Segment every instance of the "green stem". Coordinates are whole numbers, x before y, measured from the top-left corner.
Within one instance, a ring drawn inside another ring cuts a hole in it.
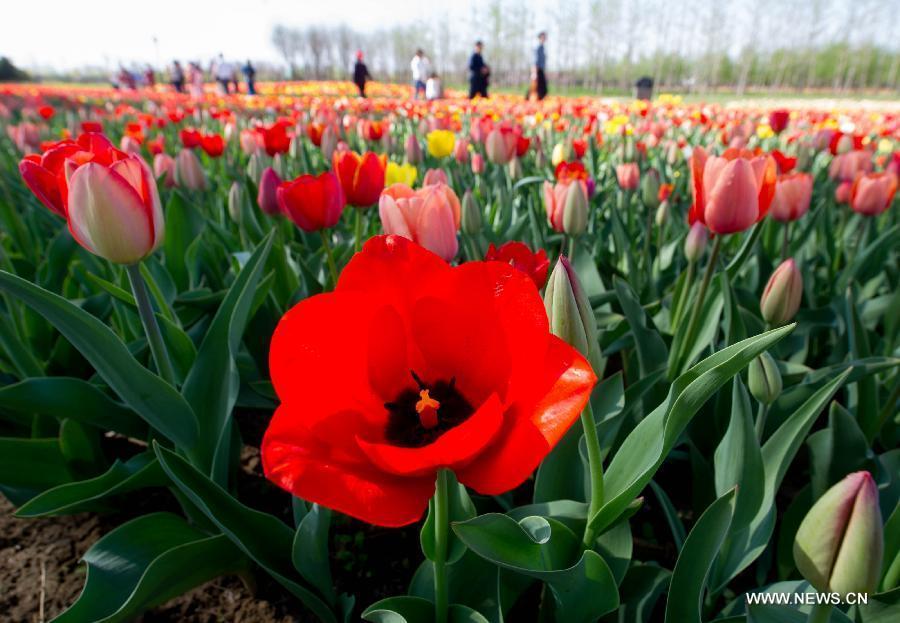
[[[161,377],[173,386],[177,385],[174,369],[171,362],[149,298],[145,282],[141,274],[139,263],[125,266],[141,319],[154,361]]]
[[[783,229],[782,252],[782,261],[784,261],[788,258],[789,250],[789,233],[790,221],[783,223]]]
[[[685,349],[689,349],[696,338],[696,334],[699,327],[699,322],[707,291],[714,273],[721,247],[722,235],[716,235],[710,258],[704,273],[689,323],[686,335],[685,340],[681,342],[681,352],[679,353],[678,364],[675,372],[680,372],[682,361],[680,360],[684,357]]]
[[[590,477],[590,490],[591,494],[588,513],[588,519],[583,537],[583,548],[592,550],[596,537],[596,532],[591,526],[591,520],[599,511],[603,503],[604,489],[602,455],[591,405],[589,400],[581,414],[581,422],[583,428],[588,458]]]
[[[829,604],[817,604],[813,606],[811,611],[807,620],[808,623],[826,623],[830,622],[832,606]]]
[[[329,235],[324,228],[319,231],[324,249],[332,283],[332,287],[335,287],[337,283],[338,277],[333,251],[329,238]],[[357,224],[359,223],[358,216],[359,212],[357,210]]]
[[[449,481],[449,475],[446,469],[438,470],[434,500],[434,507],[435,519],[434,526],[435,558],[433,562],[434,569],[435,623],[447,623],[448,617],[448,601],[447,562],[449,527],[448,493]]]
[[[360,252],[362,245],[362,210],[358,207],[355,211],[354,240],[355,238],[354,247],[354,252]]]
[[[568,239],[568,258],[574,261],[575,250],[576,246],[576,237],[571,235]]]
[[[762,443],[768,411],[768,406],[764,403],[760,403],[755,424],[755,429],[757,440]]]
[[[688,262],[687,273],[681,288],[679,289],[677,301],[674,300],[671,324],[673,332],[676,330],[680,323],[685,303],[691,291],[693,282],[696,262]]]

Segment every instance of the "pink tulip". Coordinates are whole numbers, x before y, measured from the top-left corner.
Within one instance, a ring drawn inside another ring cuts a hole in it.
[[[260,208],[264,213],[270,216],[279,215],[281,211],[277,197],[277,190],[282,181],[277,172],[271,167],[267,167],[262,174],[259,183],[257,201]]]
[[[779,326],[789,322],[796,314],[800,306],[803,290],[802,276],[793,258],[789,258],[780,264],[772,274],[765,288],[760,301],[760,308],[762,316],[770,325]]]
[[[134,264],[149,255],[161,244],[164,234],[164,224],[162,208],[152,173],[142,159],[131,156],[107,166],[91,161],[72,170],[72,164],[67,162],[68,184],[68,222],[71,233],[80,244],[93,253],[115,263]]]
[[[435,253],[449,262],[456,256],[458,249],[457,232],[460,226],[461,210],[459,199],[450,187],[441,182],[415,191],[403,184],[393,184],[383,191],[379,201],[379,213],[384,232],[402,236]]]
[[[507,164],[515,155],[516,151],[517,137],[511,128],[503,127],[496,127],[487,136],[485,140],[485,151],[488,158],[493,164],[503,165]]]
[[[164,153],[159,153],[154,157],[153,164],[153,168],[154,176],[159,180],[167,187],[174,187],[176,184],[176,166],[175,159]]]
[[[458,138],[455,143],[453,153],[453,157],[459,164],[465,164],[469,159],[469,141],[464,138]]]
[[[574,180],[566,182],[557,182],[555,185],[545,181],[543,187],[544,203],[549,223],[555,231],[570,233],[581,233],[583,227],[579,232],[567,231],[567,210],[574,207],[580,212],[583,206],[585,224],[586,224],[588,191],[586,183],[582,180]],[[580,223],[582,214],[568,216],[569,225],[576,221]],[[570,197],[574,189],[579,197]],[[568,229],[572,229],[571,225]]]
[[[207,181],[205,173],[199,160],[192,149],[183,148],[176,157],[175,176],[175,180],[178,186],[191,190],[205,190],[207,186]]]
[[[777,180],[775,194],[770,209],[771,214],[773,219],[783,222],[794,221],[803,216],[809,210],[812,192],[813,180],[811,175],[807,173],[793,173],[781,177]]]
[[[485,168],[483,156],[479,153],[472,153],[471,160],[471,169],[474,175],[478,175],[482,174]]]
[[[867,174],[858,177],[851,190],[850,199],[851,208],[857,213],[868,216],[876,216],[886,211],[891,204],[898,187],[898,179],[893,173],[887,172]]]
[[[829,170],[829,177],[839,182],[852,182],[856,179],[858,175],[870,172],[872,169],[872,160],[869,152],[862,150],[854,150],[835,156],[830,165]]]
[[[851,182],[842,182],[835,188],[835,201],[839,204],[850,204],[850,198],[853,185]]]
[[[625,163],[616,166],[616,173],[618,182],[621,189],[632,191],[638,188],[640,177],[639,166],[635,163]]]
[[[442,169],[433,168],[426,171],[423,179],[422,186],[429,186],[440,183],[441,184],[449,185],[449,181],[446,172]]]

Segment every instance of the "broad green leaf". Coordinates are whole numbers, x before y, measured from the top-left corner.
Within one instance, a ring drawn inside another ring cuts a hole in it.
[[[312,591],[297,582],[292,560],[294,532],[276,517],[253,509],[244,505],[182,458],[154,443],[154,448],[161,467],[180,491],[185,496],[242,551],[265,570],[280,584],[300,600],[324,623],[338,623],[330,606]]]
[[[0,347],[12,365],[17,376],[23,379],[29,377],[41,377],[44,373],[43,365],[34,354],[32,346],[26,343],[18,332],[12,325],[12,320],[0,314]]]
[[[636,295],[627,282],[616,277],[613,282],[618,299],[634,338],[642,377],[665,367],[669,355],[665,343],[642,308]]]
[[[830,409],[828,427],[810,435],[806,441],[810,451],[810,478],[814,499],[821,497],[825,491],[848,474],[863,468],[870,452],[868,443],[855,418],[837,402],[833,402]]]
[[[896,623],[900,614],[900,588],[895,588],[891,590],[873,595],[869,595],[869,604],[859,606],[859,616],[862,623]]]
[[[617,612],[619,621],[623,623],[649,623],[655,604],[668,586],[671,572],[654,564],[648,564],[636,563],[629,568],[620,586],[621,603]]]
[[[301,519],[294,535],[292,550],[292,558],[294,566],[303,578],[313,586],[333,604],[336,598],[335,591],[332,581],[328,545],[331,510],[313,503],[305,516]]]
[[[43,490],[71,481],[73,476],[57,438],[39,439],[0,437],[0,481],[4,486]]]
[[[179,517],[169,513],[154,513],[139,517],[117,528],[96,542],[85,554],[83,560],[88,565],[85,586],[77,601],[53,621],[57,623],[81,623],[86,621],[108,623],[132,620],[145,609],[164,602],[216,577],[240,569],[246,561],[224,535],[210,536],[192,527]]]
[[[111,388],[151,426],[183,448],[192,448],[198,439],[197,421],[191,407],[173,387],[139,363],[131,354],[123,342],[101,321],[63,298],[14,275],[0,271],[0,289],[24,302],[57,328],[66,338],[88,361]]]
[[[381,600],[366,609],[361,616],[363,620],[373,623],[434,623],[435,605],[430,601],[419,597],[407,596],[398,596]],[[457,604],[451,604],[448,609],[448,623],[488,623],[487,619],[479,613],[465,606]]]
[[[188,248],[195,239],[200,239],[199,233],[202,227],[193,211],[179,192],[175,191],[166,205],[165,213],[166,223],[166,234],[163,248],[166,268],[172,277],[180,292],[188,289],[189,283],[189,275],[186,261]]]
[[[873,376],[866,376],[855,383],[856,410],[855,410],[860,428],[870,442],[878,435],[878,414],[879,410],[876,380]],[[851,287],[847,291],[845,306],[845,313],[850,350],[854,359],[864,359],[870,356],[871,352],[866,331],[860,320],[856,303],[857,298],[855,288]]]
[[[731,490],[714,502],[701,516],[687,537],[673,571],[668,597],[665,616],[666,623],[702,623],[702,606],[708,575],[731,524],[734,511],[734,490]]]
[[[22,517],[30,517],[71,514],[91,509],[100,501],[111,496],[151,486],[165,486],[166,479],[152,453],[144,452],[123,463],[116,461],[104,474],[90,479],[59,485],[40,494],[26,503],[17,510],[16,515]]]
[[[29,379],[0,388],[0,403],[3,409],[23,413],[36,413],[53,416],[58,419],[69,418],[107,430],[115,431],[129,437],[144,438],[148,429],[146,423],[136,416],[134,412],[112,399],[97,387],[81,379],[65,377],[42,377]]]
[[[231,412],[237,397],[240,381],[235,359],[249,314],[255,290],[260,278],[272,243],[273,236],[271,232],[256,249],[233,283],[215,316],[201,344],[194,364],[182,388],[184,396],[193,407],[198,419],[204,444],[203,455],[206,465],[216,482],[224,483],[227,477],[227,461],[231,422]]]

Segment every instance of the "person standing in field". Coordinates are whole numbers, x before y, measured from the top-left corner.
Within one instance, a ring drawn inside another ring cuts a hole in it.
[[[170,82],[177,93],[183,93],[185,89],[185,73],[179,61],[175,60],[170,71]]]
[[[418,99],[426,96],[426,81],[430,74],[430,64],[429,60],[422,49],[417,49],[415,54],[410,64],[414,91],[414,98]]]
[[[437,73],[432,71],[426,83],[425,94],[426,100],[431,101],[438,100],[443,98],[443,89],[441,81]]]
[[[247,95],[256,95],[255,86],[255,77],[256,71],[249,58],[244,66],[243,65],[242,71],[244,75],[247,86]]]
[[[198,62],[192,62],[189,66],[188,77],[190,94],[195,99],[202,99],[204,88],[204,78],[203,71]]]
[[[234,69],[230,62],[227,62],[221,53],[218,57],[211,70],[220,86],[221,92],[226,95],[230,93],[230,84],[234,77]]]
[[[469,95],[469,99],[473,99],[477,96],[488,98],[488,89],[490,70],[489,66],[486,64],[482,55],[483,45],[480,40],[475,42],[474,49],[469,61],[470,83]]]
[[[545,98],[548,92],[548,86],[545,72],[546,64],[546,55],[545,51],[546,33],[542,31],[538,35],[538,45],[535,50],[535,56],[532,74],[532,79],[534,86],[534,93],[538,101]]]
[[[366,97],[365,90],[367,81],[371,79],[371,76],[365,63],[364,62],[363,51],[358,51],[356,55],[356,60],[353,72],[353,81],[358,89],[360,97],[364,98]]]

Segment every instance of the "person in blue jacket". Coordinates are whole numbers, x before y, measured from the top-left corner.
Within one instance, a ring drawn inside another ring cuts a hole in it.
[[[477,96],[487,98],[490,72],[490,68],[484,61],[482,55],[483,45],[481,41],[475,41],[474,51],[469,60],[470,83],[469,98],[472,99]]]

